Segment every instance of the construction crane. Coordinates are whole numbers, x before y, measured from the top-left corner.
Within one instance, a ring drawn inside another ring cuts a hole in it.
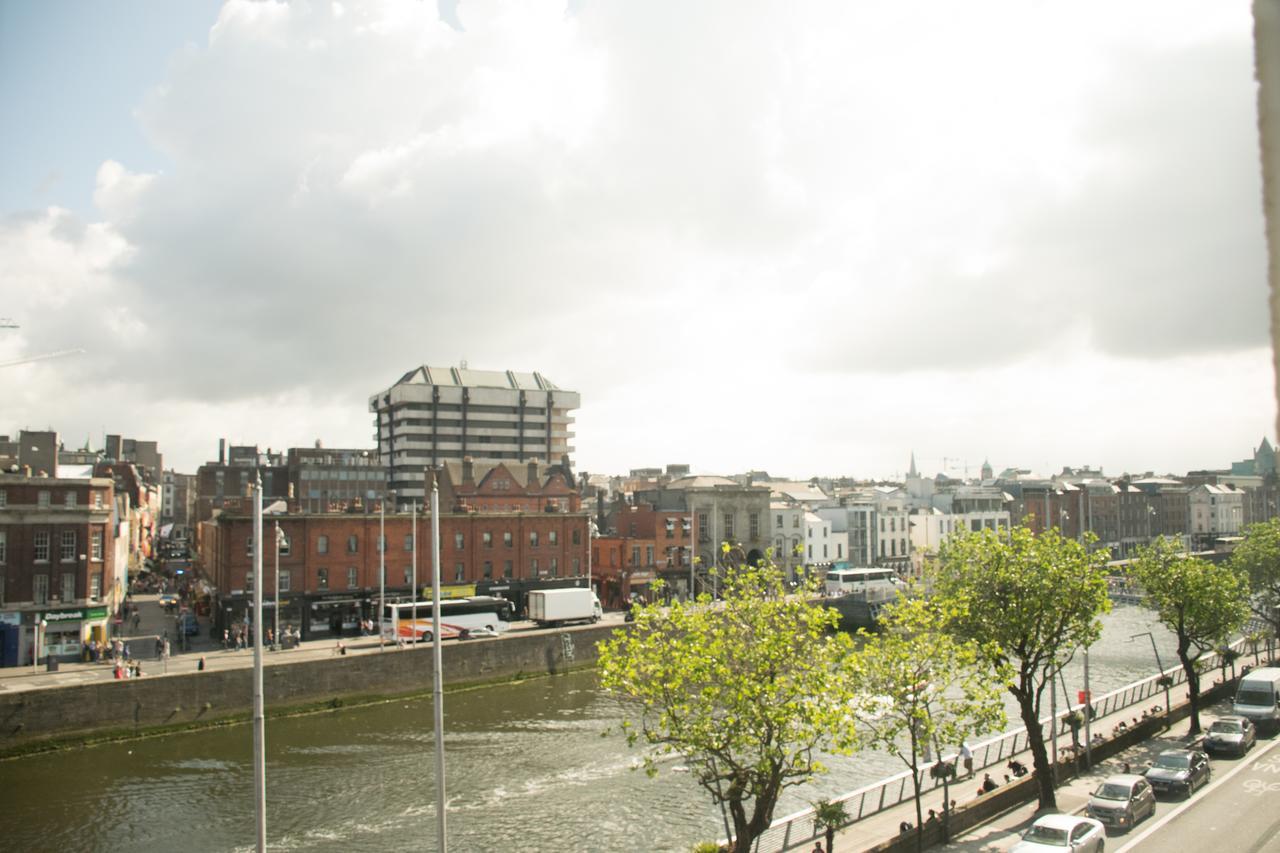
[[[76,348],[31,356],[5,362],[0,362],[0,368],[13,366],[75,354],[84,353],[83,349]],[[0,318],[0,328],[9,328],[16,329],[21,327],[10,318]]]

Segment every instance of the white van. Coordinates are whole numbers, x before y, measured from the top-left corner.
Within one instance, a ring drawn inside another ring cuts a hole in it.
[[[1260,728],[1276,729],[1280,724],[1280,667],[1267,667],[1253,670],[1240,679],[1233,705],[1233,713],[1247,718]]]

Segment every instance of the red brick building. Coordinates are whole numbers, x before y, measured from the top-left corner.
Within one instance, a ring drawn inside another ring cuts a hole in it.
[[[447,462],[440,466],[438,480],[441,507],[456,511],[541,513],[546,512],[577,512],[580,508],[580,499],[567,460],[555,465],[548,465],[535,459],[525,463],[479,462],[466,458],[458,462]],[[429,495],[432,485],[432,472],[428,472],[426,489]]]
[[[117,526],[113,480],[105,477],[59,478],[0,473],[0,665],[10,666],[28,663],[35,643],[34,625],[43,618],[47,624],[41,635],[41,660],[46,654],[63,658],[79,657],[81,642],[91,638],[106,639],[108,622],[123,592],[117,578],[116,551]]]
[[[379,582],[379,516],[375,514],[290,514],[264,518],[264,535],[270,541],[278,521],[284,542],[279,555],[281,622],[301,626],[304,639],[349,627],[360,619],[376,617]],[[518,601],[520,590],[560,579],[586,577],[586,512],[462,512],[440,514],[442,585],[475,585]],[[226,513],[205,524],[201,539],[202,562],[220,600],[219,625],[240,620],[251,603],[253,552],[251,515]],[[386,515],[385,586],[389,600],[408,597],[412,587],[414,528],[409,512]],[[432,569],[430,516],[419,513],[416,526],[418,587],[429,592]],[[264,561],[265,597],[275,600],[274,558],[269,545]]]

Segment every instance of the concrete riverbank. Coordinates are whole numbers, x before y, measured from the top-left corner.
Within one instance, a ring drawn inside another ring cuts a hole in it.
[[[152,662],[144,678],[114,681],[105,665],[78,665],[58,674],[8,670],[0,680],[0,758],[113,738],[163,733],[182,729],[239,722],[247,719],[252,707],[252,654],[248,652],[213,652],[206,655],[206,670],[196,671],[197,656],[187,655],[170,661],[165,675],[160,662]],[[334,643],[305,644],[302,648],[264,654],[264,696],[269,716],[298,713],[430,692],[433,679],[431,646],[380,648],[377,638],[355,638],[347,643],[347,654],[336,654]],[[609,637],[618,626],[604,624],[552,630],[518,632],[501,637],[447,642],[442,650],[443,678],[447,691],[595,666],[598,642]]]

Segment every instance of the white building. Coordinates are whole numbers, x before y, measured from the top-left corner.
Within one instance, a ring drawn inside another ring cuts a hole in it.
[[[562,390],[540,374],[423,366],[407,372],[392,386],[370,397],[370,411],[375,413],[380,458],[386,464],[389,488],[396,491],[401,502],[423,501],[424,468],[469,457],[482,462],[563,461],[572,451],[572,411],[580,405],[579,393]]]
[[[805,565],[804,546],[806,542],[806,529],[804,525],[805,510],[801,506],[784,501],[776,500],[771,502],[770,512],[773,561],[777,566],[785,571],[789,580],[793,580],[796,568]]]
[[[1200,484],[1191,489],[1189,494],[1192,536],[1206,539],[1226,535],[1240,534],[1243,522],[1243,492],[1230,486]]]
[[[833,566],[836,561],[844,557],[844,542],[837,541],[837,537],[832,535],[831,523],[812,511],[806,511],[804,515],[805,539],[805,567],[811,569],[825,569]]]

